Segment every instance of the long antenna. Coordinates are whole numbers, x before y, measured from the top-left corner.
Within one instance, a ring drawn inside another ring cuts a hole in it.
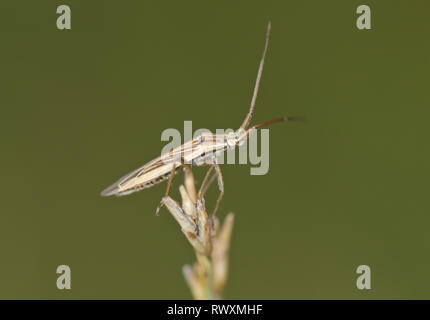
[[[255,125],[248,129],[244,132],[242,134],[238,139],[239,141],[247,137],[248,137],[251,132],[264,126],[267,126],[275,123],[287,121],[303,121],[304,119],[303,117],[299,116],[290,116],[286,117],[282,117],[278,118]]]
[[[271,26],[271,22],[269,21],[268,23],[266,35],[265,45],[262,58],[260,62],[259,68],[256,81],[249,111],[243,123],[240,128],[245,130],[248,126],[252,117],[252,115],[254,108],[258,91],[261,77],[263,69],[265,58],[268,46],[270,32]]]

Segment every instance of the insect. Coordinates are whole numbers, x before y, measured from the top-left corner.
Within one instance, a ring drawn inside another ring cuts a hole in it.
[[[283,117],[261,123],[248,128],[253,113],[262,73],[270,35],[271,23],[269,22],[267,28],[264,50],[259,66],[257,77],[249,110],[247,115],[239,129],[236,132],[228,134],[218,134],[206,133],[149,162],[141,167],[124,176],[116,182],[101,192],[101,196],[109,196],[113,195],[120,196],[130,194],[143,189],[151,187],[167,179],[169,180],[166,192],[167,197],[169,194],[174,174],[182,167],[192,165],[200,166],[205,165],[210,165],[201,186],[198,197],[202,197],[213,181],[217,178],[220,193],[213,211],[212,215],[215,215],[224,193],[224,184],[221,170],[216,161],[217,156],[228,149],[232,149],[246,140],[252,131],[256,130],[260,127],[288,120],[294,120],[294,117]],[[162,203],[162,201],[156,210],[157,215]],[[215,174],[210,175],[215,168]]]

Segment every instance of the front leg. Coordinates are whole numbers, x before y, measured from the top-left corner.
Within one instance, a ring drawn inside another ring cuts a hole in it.
[[[201,202],[203,198],[208,189],[215,179],[217,177],[218,185],[220,193],[217,200],[216,205],[212,213],[212,216],[215,216],[216,213],[219,207],[219,206],[224,194],[224,183],[222,174],[220,166],[215,162],[211,165],[211,166],[206,174],[206,175],[198,193],[198,198]],[[211,173],[214,168],[216,173],[209,178],[210,174]]]

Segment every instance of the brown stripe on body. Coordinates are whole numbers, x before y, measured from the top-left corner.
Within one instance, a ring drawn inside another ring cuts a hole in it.
[[[134,186],[131,188],[122,191],[117,195],[125,195],[133,193],[153,186],[162,182],[170,177],[172,171],[170,171],[162,175],[144,183]],[[176,172],[182,167],[177,167],[175,170],[174,174],[178,173]]]

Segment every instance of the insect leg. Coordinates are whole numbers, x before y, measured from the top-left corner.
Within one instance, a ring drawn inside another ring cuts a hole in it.
[[[203,198],[207,191],[214,181],[217,175],[216,172],[214,172],[207,183],[204,186],[203,183],[199,191],[199,193],[200,197],[198,198]]]
[[[171,173],[169,177],[168,184],[165,195],[165,197],[168,197],[169,195],[172,183],[176,168],[176,164],[174,162]],[[159,215],[159,211],[165,202],[161,201],[160,202],[156,209],[156,213],[157,217]]]
[[[216,163],[214,165],[218,182],[219,189],[220,193],[217,200],[216,205],[212,213],[212,216],[216,216],[215,215],[219,207],[219,205],[223,197],[224,193],[224,183],[220,166]]]
[[[209,179],[211,173],[213,169],[213,166],[211,165],[206,174],[200,188],[198,193],[198,197],[199,199],[203,198],[204,195],[211,183],[212,183]]]
[[[184,164],[184,170],[185,180],[184,182],[186,190],[190,198],[194,205],[196,204],[197,200],[197,194],[196,194],[194,178],[191,167],[189,164]]]
[[[207,173],[198,193],[198,199],[202,199],[204,195],[207,191],[210,186],[217,177],[220,193],[217,200],[216,205],[211,215],[215,215],[224,194],[224,184],[222,175],[220,167],[217,163],[213,163]],[[213,168],[215,168],[216,173],[209,178],[211,179],[208,178],[210,173],[212,172]]]

